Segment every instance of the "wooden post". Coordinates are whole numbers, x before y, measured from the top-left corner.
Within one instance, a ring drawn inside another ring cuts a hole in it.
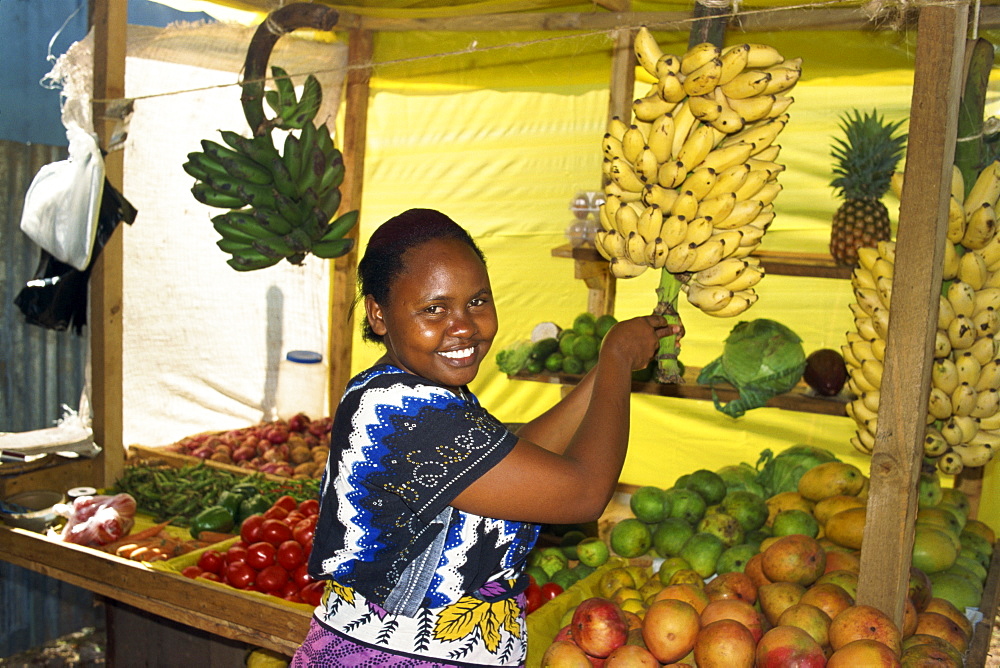
[[[95,484],[102,486],[117,480],[124,470],[123,419],[122,316],[123,226],[119,225],[96,259],[90,278],[90,311],[88,316],[90,329],[93,423],[94,441],[104,450],[94,463],[97,467]],[[124,98],[127,13],[127,0],[90,0],[90,24],[94,31],[93,52],[93,100],[111,100]],[[107,148],[116,121],[106,117],[107,103],[95,102],[93,106],[94,127],[103,148]],[[105,157],[106,174],[109,181],[119,191],[123,191],[123,151],[114,151]]]
[[[896,246],[895,278],[875,447],[871,463],[871,484],[863,539],[857,603],[878,607],[901,626],[908,583],[917,506],[917,484],[921,464],[932,355],[936,327],[952,168],[955,151],[959,99],[961,91],[968,4],[924,4],[919,17],[907,156]]]
[[[346,171],[342,187],[343,199],[340,212],[360,209],[362,197],[369,93],[370,69],[373,52],[373,32],[365,30],[352,30],[349,35],[348,70],[346,82],[343,152]],[[329,381],[330,411],[331,416],[351,376],[352,343],[355,324],[352,307],[355,293],[357,259],[360,221],[347,235],[356,241],[354,248],[347,254],[335,260],[331,278],[330,297],[329,355],[331,360]]]

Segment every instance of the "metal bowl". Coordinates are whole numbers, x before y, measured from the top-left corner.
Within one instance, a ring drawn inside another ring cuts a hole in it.
[[[42,532],[60,517],[51,509],[55,504],[63,502],[65,496],[60,492],[49,490],[33,490],[18,493],[4,499],[5,507],[4,512],[0,512],[0,518],[5,523],[15,527],[33,531]],[[26,508],[28,512],[9,512],[5,510],[11,506]]]

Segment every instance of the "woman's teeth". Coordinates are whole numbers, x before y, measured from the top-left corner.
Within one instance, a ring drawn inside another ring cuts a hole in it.
[[[468,348],[454,351],[440,352],[441,355],[451,359],[459,359],[471,356],[475,350],[472,346]]]

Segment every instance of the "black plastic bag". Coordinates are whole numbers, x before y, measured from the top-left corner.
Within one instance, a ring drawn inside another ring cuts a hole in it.
[[[14,299],[14,304],[21,310],[29,324],[60,331],[70,328],[79,335],[86,323],[88,286],[90,273],[98,256],[120,222],[133,223],[138,211],[105,178],[93,251],[87,268],[81,271],[56,259],[42,248],[39,264],[33,277]]]

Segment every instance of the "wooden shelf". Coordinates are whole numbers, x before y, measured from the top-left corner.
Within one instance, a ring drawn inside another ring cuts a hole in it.
[[[768,251],[759,251],[753,256],[759,258],[767,274],[776,275],[845,279],[850,279],[853,268],[836,264],[831,256],[827,254]],[[605,262],[604,258],[592,246],[572,247],[569,243],[551,250],[552,256],[590,262]]]
[[[846,416],[845,406],[848,400],[845,396],[823,397],[815,394],[804,382],[800,382],[791,392],[776,396],[767,402],[766,406],[788,410],[836,416]],[[695,381],[701,369],[689,367],[685,371],[684,382],[679,384],[665,384],[654,382],[632,382],[632,392],[637,393],[678,398],[712,401],[712,388],[699,384]],[[567,385],[575,385],[582,377],[578,375],[545,372],[538,374],[519,373],[508,377],[514,380],[520,380]],[[724,403],[736,399],[739,395],[735,388],[727,384],[715,386],[716,396]]]

